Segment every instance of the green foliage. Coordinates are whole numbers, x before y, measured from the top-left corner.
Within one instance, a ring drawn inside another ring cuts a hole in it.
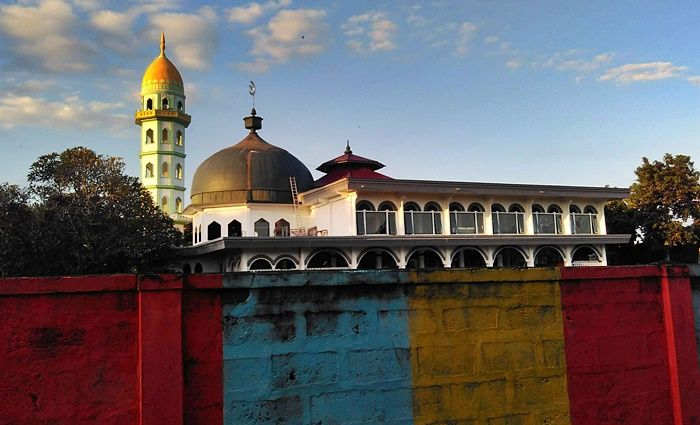
[[[635,171],[638,180],[632,184],[630,196],[625,207],[614,205],[610,207],[613,229],[615,228],[615,220],[618,219],[618,226],[631,226],[637,236],[637,242],[641,242],[648,254],[654,252],[665,252],[668,261],[671,252],[686,247],[691,247],[697,244],[700,227],[700,187],[699,174],[695,169],[689,156],[665,154],[663,161],[650,161],[644,157],[641,164]],[[628,224],[623,223],[628,219]]]
[[[23,215],[32,226],[31,232],[14,224],[8,227],[10,233],[26,235],[30,248],[21,253],[10,250],[0,251],[0,263],[16,264],[0,271],[0,275],[66,275],[129,272],[140,270],[147,265],[166,261],[172,253],[172,248],[181,242],[181,234],[173,227],[172,220],[161,212],[153,203],[149,193],[140,185],[138,179],[124,175],[124,163],[118,158],[101,156],[86,148],[79,147],[42,156],[32,165],[28,177],[30,189],[29,194],[14,188],[4,190],[15,203],[0,204],[0,216],[4,212],[18,216]],[[29,195],[33,195],[34,203],[29,205]]]

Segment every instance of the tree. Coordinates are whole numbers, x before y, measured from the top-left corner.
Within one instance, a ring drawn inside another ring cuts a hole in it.
[[[632,184],[629,205],[634,212],[634,222],[644,244],[652,248],[663,248],[666,260],[670,259],[671,249],[675,247],[694,246],[697,242],[700,229],[700,175],[694,168],[689,156],[665,154],[663,161],[650,161],[645,157],[642,164],[636,170],[637,181]]]
[[[33,205],[24,204],[31,211],[35,227],[30,237],[32,248],[25,256],[35,268],[6,271],[4,275],[63,275],[130,272],[141,270],[147,265],[159,264],[171,257],[173,247],[181,243],[181,234],[173,227],[172,220],[161,212],[154,204],[149,193],[142,187],[138,179],[125,175],[123,162],[118,158],[99,155],[87,148],[79,147],[42,156],[31,166],[28,178],[34,201]],[[6,258],[0,257],[0,263]]]
[[[18,270],[26,270],[28,274],[33,274],[34,264],[30,261],[32,246],[31,241],[34,235],[36,225],[33,210],[28,204],[29,194],[18,186],[6,184],[0,184],[0,230],[0,276],[14,275]]]

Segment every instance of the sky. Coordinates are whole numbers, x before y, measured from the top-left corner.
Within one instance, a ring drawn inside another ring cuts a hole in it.
[[[128,175],[137,175],[140,132],[134,122],[143,71],[159,52],[160,31],[165,30],[168,56],[183,74],[191,123],[186,134],[186,183],[189,188],[195,168],[209,156],[245,137],[242,118],[250,112],[249,80],[256,81],[256,108],[263,121],[262,138],[293,153],[319,178],[316,166],[342,153],[348,139],[355,154],[384,162],[383,173],[396,178],[413,179],[628,187],[634,180],[634,170],[644,157],[659,159],[666,153],[700,156],[700,2],[616,1],[454,1],[332,0],[326,1],[274,0],[254,2],[213,1],[5,0],[0,2],[0,180],[25,186],[28,168],[41,155],[83,145],[101,154],[123,157]]]

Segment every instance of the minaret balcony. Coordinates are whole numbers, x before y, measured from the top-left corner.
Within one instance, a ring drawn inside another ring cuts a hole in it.
[[[159,119],[172,120],[176,121],[187,127],[191,121],[191,116],[180,111],[163,109],[157,109],[153,110],[140,110],[135,113],[135,124],[140,125],[144,121]]]

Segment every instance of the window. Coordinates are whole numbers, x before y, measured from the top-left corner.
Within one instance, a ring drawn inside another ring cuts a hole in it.
[[[534,231],[535,234],[562,234],[562,216],[561,211],[557,212],[557,205],[550,205],[549,212],[545,212],[544,207],[538,204],[533,204],[532,208],[532,212]]]
[[[532,212],[535,213],[545,213],[545,211],[543,207],[541,205],[537,204],[533,204],[532,207]]]
[[[181,213],[182,211],[182,202],[181,198],[177,197],[176,200],[175,204],[176,212]]]
[[[213,240],[221,237],[221,226],[218,222],[214,221],[212,221],[207,227],[208,236],[208,240]]]
[[[169,177],[169,167],[167,162],[164,162],[162,165],[162,177]]]
[[[491,208],[492,212],[492,228],[494,234],[520,234],[524,233],[524,208],[518,204],[514,204],[510,206],[510,211],[506,212],[504,207],[499,204],[493,204]]]
[[[161,207],[165,212],[168,208],[168,200],[167,196],[163,196],[161,200]]]
[[[269,227],[269,223],[265,220],[264,219],[260,219],[254,223],[254,229],[256,236],[261,237],[269,237],[270,235]]]
[[[146,166],[145,178],[152,178],[154,175],[154,168],[152,163],[148,163]]]
[[[153,108],[153,100],[149,98],[146,103],[146,110],[152,110]]]
[[[152,129],[148,129],[146,132],[146,138],[145,143],[147,144],[151,144],[154,142],[153,137],[154,133]]]
[[[421,211],[420,207],[415,202],[407,202],[404,206],[404,212],[405,234],[438,234],[442,233],[441,222],[441,213],[439,205],[433,202],[426,204],[426,211]]]
[[[178,101],[177,107],[178,105],[178,111],[181,112],[183,111],[183,103],[182,101]]]
[[[593,206],[589,205],[584,208],[583,214],[578,207],[574,205],[570,205],[570,216],[572,231],[573,234],[597,234],[598,232],[597,211]]]
[[[169,109],[169,103],[167,98],[163,98],[162,101],[162,109],[166,110]]]
[[[182,131],[178,130],[176,134],[177,135],[176,140],[176,144],[179,146],[183,146],[183,136]]]
[[[238,220],[232,220],[228,225],[228,237],[242,237],[241,224]]]
[[[589,205],[585,207],[583,212],[587,214],[597,214],[597,210],[593,206]]]
[[[164,144],[168,144],[170,143],[169,138],[169,134],[168,129],[164,128],[163,130],[162,128],[162,138],[161,143]]]
[[[395,206],[390,202],[386,201],[380,204],[379,211],[375,211],[372,203],[368,201],[359,201],[356,207],[356,220],[357,234],[362,235],[381,234],[385,235],[390,234],[396,234],[396,219]]]
[[[451,234],[472,234],[483,233],[483,208],[478,204],[470,204],[470,211],[465,211],[463,205],[456,202],[449,203],[450,230]]]
[[[176,178],[182,180],[183,178],[183,168],[181,164],[177,164],[176,167]]]
[[[548,213],[563,213],[562,208],[555,204],[550,204],[547,210]]]
[[[283,219],[279,219],[275,224],[274,235],[277,236],[290,236],[290,223]]]
[[[571,213],[575,213],[580,214],[581,212],[580,208],[577,206],[573,204],[572,203],[569,207],[569,212]]]

